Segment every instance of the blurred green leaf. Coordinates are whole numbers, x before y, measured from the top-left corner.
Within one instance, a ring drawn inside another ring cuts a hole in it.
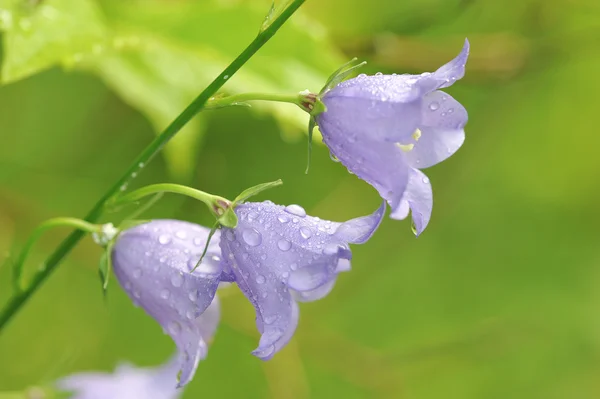
[[[241,1],[232,3],[213,0],[200,2],[184,1],[173,3],[156,0],[143,2],[143,8],[138,1],[124,2],[113,0],[106,0],[102,3],[117,35],[116,44],[121,50],[101,58],[90,65],[103,79],[129,103],[140,110],[151,120],[157,131],[161,130],[242,50],[244,45],[257,34],[269,2]],[[224,90],[231,94],[253,91],[268,92],[299,92],[307,88],[317,89],[322,86],[330,72],[340,63],[336,52],[329,44],[321,27],[305,19],[295,18],[228,83]],[[171,172],[181,179],[186,178],[193,169],[202,132],[204,116],[199,116],[167,146],[165,153]],[[252,110],[261,113],[268,112],[273,114],[288,134],[299,135],[307,117],[290,105],[265,103],[253,103]]]
[[[4,30],[3,43],[5,54],[2,67],[2,82],[7,83],[23,78],[47,68],[56,65],[71,66],[80,60],[84,53],[97,52],[106,38],[106,31],[96,4],[90,0],[48,0],[36,3],[14,0],[2,0],[0,4],[0,29]]]

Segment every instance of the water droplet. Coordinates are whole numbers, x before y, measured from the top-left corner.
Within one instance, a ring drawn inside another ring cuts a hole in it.
[[[134,178],[138,175],[137,174],[136,172],[132,172],[131,177]]]
[[[230,241],[234,241],[235,240],[235,236],[232,230],[228,229],[227,229],[225,234],[226,238]]]
[[[429,108],[431,111],[435,111],[435,110],[439,109],[439,103],[435,101],[434,101],[429,104]]]
[[[263,261],[267,259],[267,255],[266,254],[262,254],[260,257],[262,261],[263,259]]]
[[[181,331],[181,327],[179,323],[175,321],[171,321],[170,323],[169,321],[167,328],[169,333],[173,335],[176,335],[180,333]]]
[[[305,239],[309,239],[312,235],[312,232],[310,228],[306,227],[302,227],[300,230],[300,232],[301,236]]]
[[[166,289],[163,289],[160,293],[160,297],[163,299],[167,300],[170,296],[170,291]]]
[[[356,136],[351,135],[347,137],[347,141],[350,143],[355,143],[357,141]]]
[[[174,274],[171,278],[171,284],[175,287],[181,287],[183,283],[183,277],[180,272],[176,274]]]
[[[452,149],[451,148],[447,148],[447,153],[450,154],[452,153]]]
[[[142,270],[140,268],[136,268],[133,272],[132,274],[134,279],[135,278],[137,279],[140,278],[142,275]]]
[[[295,270],[297,269],[298,265],[296,263],[292,263],[291,265],[290,263],[290,269],[294,271]]]
[[[378,72],[374,75],[377,76],[381,76],[384,74],[382,72]]]
[[[305,217],[306,215],[306,211],[302,207],[298,205],[292,204],[293,205],[288,205],[285,209],[285,211],[291,214],[301,217]]]
[[[249,229],[244,230],[242,234],[243,241],[247,244],[251,246],[256,246],[260,245],[262,241],[262,237],[260,233],[255,229],[251,228],[247,228]]]
[[[252,222],[253,221],[258,217],[258,214],[254,212],[249,212],[248,215],[248,221]]]
[[[140,162],[138,165],[139,168],[142,168],[146,165],[142,162]]]
[[[195,302],[198,300],[198,292],[197,290],[193,290],[189,292],[188,297],[190,301]]]
[[[133,294],[135,298],[139,299],[141,296],[141,292],[140,294],[139,290],[135,289]]]
[[[257,275],[255,281],[256,279],[256,283],[260,284],[264,284],[266,282],[266,278],[264,276],[260,275]]]
[[[225,80],[227,80],[229,77],[229,75],[226,75],[222,78]]]
[[[279,215],[278,218],[279,222],[283,223],[287,223],[289,221],[289,217],[288,219],[287,217],[283,215]]]
[[[169,235],[163,234],[164,235],[160,235],[158,239],[159,243],[165,245],[169,244],[171,242],[171,238]]]
[[[292,219],[293,224],[294,223],[298,223],[299,221],[299,219],[295,217]]]
[[[453,108],[449,108],[447,111],[448,115],[449,114],[454,112],[454,109]]]
[[[164,255],[163,258],[162,256],[159,260],[160,263],[165,263],[167,259]]]
[[[127,184],[123,184],[122,186],[121,184],[120,191],[124,191],[127,190]]]
[[[278,317],[277,315],[271,315],[263,318],[263,322],[268,325],[273,324],[271,323],[275,322]]]
[[[193,240],[194,245],[199,246],[203,246],[204,243],[202,239],[198,237],[195,237]]]
[[[219,256],[215,255],[214,255],[210,258],[215,262],[220,262],[221,258]]]
[[[188,310],[187,312],[186,310],[186,316],[189,320],[193,320],[195,317],[194,312],[192,310]]]
[[[264,291],[261,296],[263,297],[261,298],[267,298],[268,296],[268,292],[266,291]]]
[[[367,75],[363,73],[362,73],[357,76],[360,78],[365,78]]]
[[[441,115],[442,117],[446,116],[446,112],[442,112]]]
[[[427,184],[429,183],[429,179],[427,177],[423,177],[422,180],[423,183]]]
[[[184,231],[177,231],[175,234],[177,238],[182,239],[186,239],[187,237],[187,233]]]
[[[277,245],[280,250],[286,252],[284,251],[288,251],[291,247],[291,242],[287,240],[283,239],[282,239],[278,241]]]
[[[336,162],[340,162],[338,158],[332,153],[330,151],[330,157],[332,161]]]

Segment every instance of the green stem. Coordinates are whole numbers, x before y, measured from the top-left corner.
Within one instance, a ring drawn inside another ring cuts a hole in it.
[[[219,98],[213,98],[206,104],[205,109],[214,109],[245,102],[248,101],[262,101],[281,102],[294,104],[303,109],[305,108],[301,105],[306,101],[305,95],[299,94],[290,95],[286,94],[251,93],[242,93]]]
[[[102,226],[90,223],[86,221],[74,218],[64,217],[59,217],[57,218],[49,219],[38,226],[29,237],[15,262],[14,269],[14,282],[18,290],[22,290],[21,283],[21,278],[23,266],[27,257],[33,246],[45,232],[56,227],[72,227],[76,229],[90,233],[97,232],[101,232]],[[40,272],[44,271],[44,266],[41,267]]]
[[[200,201],[206,204],[215,217],[219,218],[223,215],[225,211],[230,205],[230,201],[222,197],[213,195],[187,186],[168,183],[160,183],[146,186],[121,196],[115,197],[106,204],[109,207],[137,201],[151,195],[161,194],[166,192],[184,195]]]
[[[89,212],[85,219],[90,222],[96,222],[102,214],[106,202],[121,191],[121,187],[126,186],[133,178],[139,169],[147,164],[170,140],[175,134],[199,112],[203,109],[206,103],[223,85],[231,77],[261,48],[302,5],[307,0],[293,0],[269,26],[258,34],[258,35],[248,46],[187,108],[159,135],[144,149],[122,176],[100,199]],[[27,288],[20,292],[15,293],[0,312],[0,331],[21,307],[56,268],[65,256],[71,251],[84,235],[82,231],[76,230],[67,237],[47,260],[45,270],[37,274]]]

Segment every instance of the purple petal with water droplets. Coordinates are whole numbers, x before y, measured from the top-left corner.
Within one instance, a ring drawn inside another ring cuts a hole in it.
[[[202,327],[197,319],[209,306],[213,300],[221,275],[219,239],[218,233],[213,236],[209,249],[202,263],[194,272],[190,273],[202,253],[209,230],[201,226],[186,222],[171,220],[156,220],[125,231],[120,234],[113,248],[112,258],[115,275],[133,301],[159,322],[165,331],[175,342],[181,354],[181,376],[180,385],[185,385],[192,378],[200,359],[206,355],[207,347]]]
[[[441,91],[435,91],[425,97],[422,111],[423,121],[420,128],[421,136],[415,143],[413,149],[405,154],[406,161],[411,167],[420,169],[429,167],[445,160],[457,151],[463,145],[465,138],[464,127],[468,119],[467,111],[458,101]]]
[[[353,219],[341,224],[335,232],[335,236],[344,242],[359,244],[364,243],[370,239],[379,226],[385,215],[386,207],[385,201],[383,201],[378,209],[373,214],[366,216]]]

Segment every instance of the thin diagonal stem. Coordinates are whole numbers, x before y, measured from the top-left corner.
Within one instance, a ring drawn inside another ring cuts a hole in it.
[[[206,103],[222,86],[230,78],[263,46],[300,7],[307,0],[293,0],[267,28],[260,32],[257,36],[248,46],[160,135],[159,135],[146,147],[116,183],[112,185],[88,213],[85,220],[91,223],[96,222],[102,215],[106,202],[121,191],[136,176],[139,169],[143,167],[172,139],[174,135],[198,113],[203,109]],[[36,274],[28,287],[12,296],[0,313],[0,332],[22,306],[57,267],[63,259],[86,234],[81,231],[74,231],[65,239],[47,260],[45,269]]]

